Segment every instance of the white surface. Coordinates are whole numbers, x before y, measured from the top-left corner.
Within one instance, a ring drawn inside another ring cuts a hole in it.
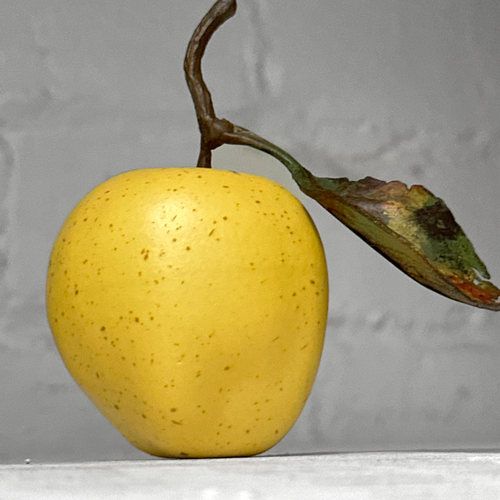
[[[341,454],[201,460],[165,460],[85,463],[81,464],[25,465],[0,466],[0,496],[1,500],[58,499],[169,499],[236,500],[269,499],[305,500],[318,499],[394,500],[419,499],[487,500],[500,498],[500,454],[486,453],[368,453],[364,454]]]

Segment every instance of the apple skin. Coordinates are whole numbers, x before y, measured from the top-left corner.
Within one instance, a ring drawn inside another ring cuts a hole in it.
[[[57,347],[69,372],[91,401],[132,444],[149,454],[166,457],[218,457],[254,455],[266,451],[284,437],[298,418],[310,393],[320,361],[326,325],[328,304],[328,273],[323,247],[314,223],[301,203],[282,186],[262,177],[221,170],[193,168],[155,168],[126,172],[103,182],[80,201],[64,223],[52,249],[47,281],[47,314]]]

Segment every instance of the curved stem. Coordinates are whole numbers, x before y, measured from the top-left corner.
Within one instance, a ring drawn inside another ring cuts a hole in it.
[[[232,129],[232,124],[225,120],[220,120],[216,117],[211,95],[202,77],[201,62],[207,45],[213,34],[221,25],[235,14],[237,6],[236,0],[219,0],[213,6],[198,25],[188,45],[184,63],[184,69],[187,82],[194,104],[201,134],[200,154],[197,167],[211,167],[211,150],[223,144],[221,140],[221,132]]]
[[[210,93],[203,79],[201,67],[201,62],[209,41],[218,28],[235,14],[237,6],[236,0],[218,0],[204,17],[196,29],[188,45],[184,65],[186,79],[194,104],[201,134],[200,152],[197,167],[211,168],[211,151],[224,144],[246,145],[267,153],[279,160],[286,166],[300,186],[306,187],[311,185],[313,176],[296,161],[292,156],[268,141],[248,130],[233,124],[227,120],[217,118]]]

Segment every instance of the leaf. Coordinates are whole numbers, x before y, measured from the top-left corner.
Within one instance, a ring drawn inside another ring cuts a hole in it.
[[[302,191],[315,200],[371,246],[404,272],[421,284],[447,297],[466,304],[500,312],[500,290],[489,281],[490,277],[485,265],[477,255],[473,246],[442,199],[435,196],[423,186],[415,185],[410,188],[400,181],[387,182],[368,177],[358,181],[351,181],[346,178],[320,178],[315,176],[284,150],[250,131],[232,124],[232,129],[223,133],[223,143],[246,145],[267,153],[277,159],[287,168]]]
[[[416,185],[409,188],[399,181],[387,182],[368,177],[359,181],[350,181],[346,179],[317,178],[301,166],[300,171],[292,172],[299,187],[395,265],[421,284],[452,299],[471,305],[492,310],[500,310],[500,290],[488,281],[490,277],[485,265],[477,255],[473,246],[444,202],[422,186]]]

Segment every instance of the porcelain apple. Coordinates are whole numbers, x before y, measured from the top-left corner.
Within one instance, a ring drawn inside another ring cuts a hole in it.
[[[267,179],[246,174],[203,168],[160,168],[129,171],[101,183],[78,203],[63,225],[52,250],[47,281],[47,307],[49,322],[58,348],[68,370],[93,403],[132,444],[150,454],[167,457],[212,457],[254,455],[265,451],[283,438],[297,419],[309,395],[320,362],[328,309],[328,278],[324,250],[315,225],[302,204],[283,187]]]

